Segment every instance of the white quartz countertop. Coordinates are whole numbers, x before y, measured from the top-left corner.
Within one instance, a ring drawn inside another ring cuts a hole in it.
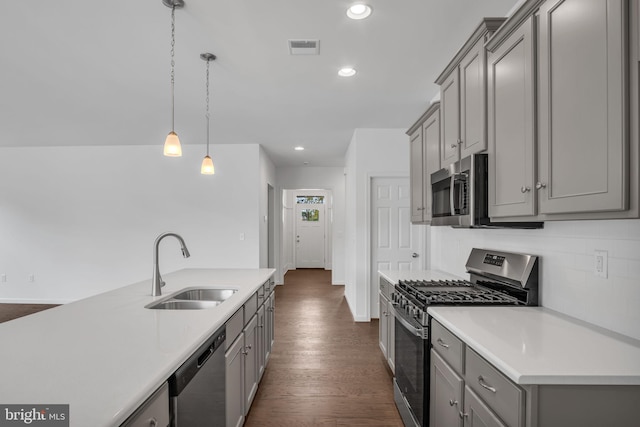
[[[396,286],[400,280],[459,280],[462,278],[451,274],[437,270],[379,270],[378,274]]]
[[[517,384],[564,385],[640,385],[640,341],[607,330],[542,307],[495,307],[460,306],[456,307],[429,307],[428,313]]]
[[[119,426],[148,397],[213,333],[274,273],[274,269],[186,269],[163,275],[166,285],[162,290],[163,296],[151,297],[151,280],[145,281],[4,323],[0,324],[0,404],[70,404],[70,426],[75,427]],[[194,286],[239,289],[236,293],[217,307],[200,310],[159,310],[145,309],[146,305],[184,288]]]

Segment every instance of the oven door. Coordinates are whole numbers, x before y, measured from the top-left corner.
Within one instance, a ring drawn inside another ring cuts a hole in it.
[[[422,326],[414,319],[407,316],[400,310],[396,310],[395,317],[395,379],[400,392],[408,405],[415,422],[420,426],[425,426],[428,419],[428,411],[427,392],[429,384],[427,377],[429,373],[427,364],[429,352],[428,328]],[[404,425],[409,425],[406,419]]]

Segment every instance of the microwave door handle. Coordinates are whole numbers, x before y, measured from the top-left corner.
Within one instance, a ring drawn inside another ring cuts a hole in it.
[[[454,216],[456,215],[456,203],[455,190],[456,178],[456,174],[452,174],[451,178],[450,187],[450,207],[451,215]]]

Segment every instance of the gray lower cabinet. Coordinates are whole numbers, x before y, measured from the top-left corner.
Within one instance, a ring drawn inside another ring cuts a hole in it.
[[[442,427],[463,427],[463,418],[459,415],[462,408],[464,385],[463,379],[433,350],[431,350],[430,394],[431,398],[430,407],[430,425]]]
[[[637,85],[638,75],[630,64],[631,53],[629,28],[637,26],[637,18],[629,19],[630,0],[526,0],[487,44],[488,85],[489,213],[491,217],[503,220],[544,220],[632,218],[638,216],[638,139],[629,138],[639,119],[629,114],[631,104],[637,109],[637,95],[629,89]]]
[[[464,427],[507,427],[489,408],[469,387],[465,387],[464,420]]]
[[[274,341],[274,307],[275,301],[274,284],[271,280],[263,285],[226,323],[227,335],[227,349],[225,354],[226,366],[226,426],[231,427],[238,427],[243,425],[257,391],[260,380],[264,374]]]
[[[257,315],[254,315],[243,330],[245,347],[243,351],[244,357],[244,403],[245,417],[248,413],[258,388],[258,351],[259,347],[258,340],[259,335],[257,332]]]
[[[380,311],[379,326],[379,346],[392,372],[395,373],[395,320],[393,308],[391,301],[391,295],[394,289],[394,285],[380,276],[379,307]]]
[[[168,383],[165,382],[162,386],[147,399],[127,420],[120,427],[165,427],[169,426],[170,419],[169,412],[169,398]]]
[[[245,415],[244,404],[245,400],[244,395],[244,360],[243,356],[244,346],[244,335],[241,333],[235,341],[227,350],[225,354],[226,366],[226,427],[241,427],[244,423]]]
[[[430,425],[440,427],[563,427],[571,426],[590,427],[625,427],[638,424],[638,403],[640,399],[640,387],[623,385],[545,384],[515,384],[499,370],[433,318],[431,332]]]

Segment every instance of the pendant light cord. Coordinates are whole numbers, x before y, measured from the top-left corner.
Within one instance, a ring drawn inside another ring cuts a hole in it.
[[[174,72],[175,64],[174,56],[175,54],[175,6],[176,5],[172,6],[171,21],[171,75],[170,79],[171,83],[171,101],[172,109],[171,113],[172,119],[172,132],[174,132],[175,113],[174,90],[174,86],[175,70]]]
[[[210,129],[209,98],[209,70],[210,60],[207,60],[206,63],[206,120],[207,126],[206,133],[207,137],[206,141],[207,143],[207,147],[206,155],[209,156],[209,135]]]

